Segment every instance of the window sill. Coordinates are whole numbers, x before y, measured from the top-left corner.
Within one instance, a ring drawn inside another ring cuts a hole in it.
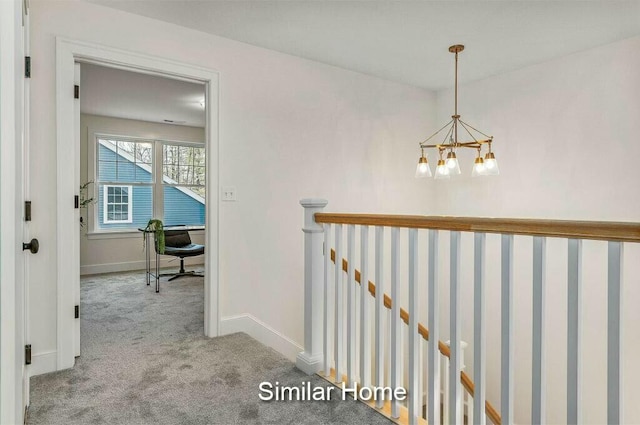
[[[100,232],[90,232],[86,233],[86,237],[90,240],[111,239],[134,238],[142,238],[142,233],[136,229],[129,230],[116,231]]]

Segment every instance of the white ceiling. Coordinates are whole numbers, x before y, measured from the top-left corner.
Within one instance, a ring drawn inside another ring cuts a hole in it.
[[[174,124],[201,127],[205,127],[205,118],[204,107],[199,103],[204,101],[204,85],[127,71],[90,64],[81,64],[81,85],[80,96],[81,112],[91,114],[164,123],[168,120],[173,120]]]
[[[384,78],[430,89],[440,89],[453,84],[453,62],[447,49],[451,44],[464,43],[467,48],[461,55],[461,81],[470,81],[501,73],[640,34],[640,0],[563,1],[349,1],[239,1],[164,0],[160,1],[102,0],[87,0],[92,2],[294,55]]]

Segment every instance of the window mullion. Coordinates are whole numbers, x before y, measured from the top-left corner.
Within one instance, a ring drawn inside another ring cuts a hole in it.
[[[154,217],[164,221],[164,202],[163,179],[163,154],[164,144],[160,141],[154,141],[153,147],[154,151],[153,172],[154,189],[153,190],[153,211]]]

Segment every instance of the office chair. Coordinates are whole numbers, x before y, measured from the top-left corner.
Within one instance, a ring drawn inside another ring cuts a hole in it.
[[[156,274],[158,277],[163,276],[172,276],[167,280],[171,281],[184,276],[198,276],[202,277],[205,275],[191,271],[185,271],[184,264],[184,258],[189,257],[196,256],[204,254],[205,246],[192,243],[188,230],[164,230],[165,244],[165,249],[163,255],[168,255],[180,258],[180,269],[178,273],[160,274]],[[159,253],[157,241],[154,234],[156,257],[156,264],[159,264]],[[157,278],[156,292],[159,292],[159,283]],[[157,265],[157,271],[159,271]]]

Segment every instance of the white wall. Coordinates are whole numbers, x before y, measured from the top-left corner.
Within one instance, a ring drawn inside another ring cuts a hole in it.
[[[500,177],[472,179],[470,174],[474,151],[461,154],[462,178],[437,184],[437,214],[449,215],[635,221],[640,217],[640,167],[636,164],[640,154],[640,99],[640,38],[634,38],[461,86],[459,108],[463,120],[495,137],[494,148],[501,170]],[[606,423],[606,243],[584,242],[584,248],[583,397],[585,423]],[[548,243],[547,310],[546,319],[548,368],[547,399],[550,423],[566,423],[566,383],[567,249],[565,240],[550,239]],[[515,248],[515,302],[516,422],[530,423],[531,349],[531,238],[517,237]],[[631,379],[640,376],[637,354],[640,348],[637,326],[640,321],[640,288],[639,245],[627,244],[625,248],[624,328],[625,336],[625,416],[628,423],[640,419],[639,392]],[[488,380],[488,399],[499,407],[500,341],[499,236],[489,235],[487,249]],[[472,235],[463,235],[463,311],[471,313],[473,304]],[[452,112],[453,93],[448,90],[438,93],[438,121],[444,121]],[[446,253],[442,265],[443,297],[448,304],[448,259]],[[472,316],[464,317],[463,336],[470,344],[473,340]],[[468,364],[473,367],[473,346],[465,356]],[[448,335],[448,316],[442,316],[443,332]],[[463,53],[460,59],[462,74],[466,66]],[[448,235],[442,246],[448,246]]]
[[[427,91],[255,47],[173,25],[78,1],[32,1],[32,132],[33,233],[41,240],[41,253],[34,257],[30,286],[32,342],[35,355],[56,349],[56,282],[52,280],[56,268],[55,201],[55,35],[169,58],[218,70],[220,74],[220,183],[236,187],[238,202],[220,204],[220,269],[222,317],[249,313],[298,344],[302,344],[303,255],[302,212],[299,200],[306,197],[326,197],[331,211],[351,211],[411,213],[428,212],[433,188],[412,178],[418,154],[417,143],[435,124],[435,95]]]
[[[94,206],[90,205],[89,209],[82,209],[81,214],[86,225],[81,232],[80,257],[81,274],[101,273],[115,271],[144,269],[144,255],[141,233],[135,232],[128,234],[120,234],[115,238],[111,235],[94,235],[89,232],[89,217]],[[161,140],[203,142],[205,138],[203,128],[174,125],[85,114],[81,114],[80,145],[80,178],[82,183],[96,179],[94,176],[88,176],[88,143],[93,133],[111,134],[146,138],[152,140]],[[192,240],[196,243],[204,243],[204,232],[192,232]],[[203,264],[203,257],[185,258],[186,264]],[[174,266],[178,264],[174,260],[171,264]],[[94,184],[89,188],[93,190]],[[164,260],[170,261],[165,256]]]

